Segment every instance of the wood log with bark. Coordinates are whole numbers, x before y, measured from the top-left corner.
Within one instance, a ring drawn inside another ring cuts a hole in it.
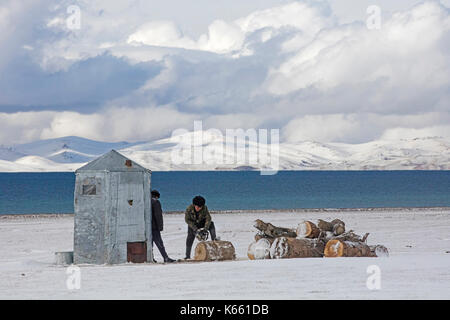
[[[297,238],[317,238],[319,235],[321,231],[315,224],[310,221],[304,221],[299,223],[296,232],[297,234]]]
[[[320,219],[316,225],[310,221],[304,221],[300,223],[296,229],[278,227],[258,219],[254,226],[260,231],[255,236],[255,241],[248,248],[248,259],[289,258],[314,257],[365,257],[388,256],[388,249],[381,245],[368,246],[366,242],[369,235],[369,232],[362,236],[355,234],[353,230],[345,231],[345,223],[341,220],[335,219],[330,222]],[[267,248],[270,244],[270,250],[268,255]]]
[[[349,231],[337,236],[332,236],[332,238],[328,240],[334,239],[335,240],[347,241],[354,242],[366,242],[369,235],[369,233],[367,233],[363,236],[361,238],[361,236],[354,233],[353,230],[351,230]]]
[[[235,260],[235,249],[231,242],[227,241],[219,241],[203,241],[198,243],[195,249],[195,255],[194,260],[199,261],[212,261]]]
[[[331,223],[333,226],[333,230],[332,230],[335,235],[340,235],[344,233],[345,231],[345,223],[342,221],[338,219],[334,219]]]
[[[281,237],[291,237],[295,238],[297,235],[296,231],[292,229],[287,228],[277,227],[273,225],[270,223],[266,223],[259,219],[258,218],[255,222],[254,227],[259,230],[265,235],[268,237],[274,238]]]
[[[334,235],[339,235],[344,233],[345,231],[345,224],[342,220],[336,219],[330,222],[325,221],[321,219],[318,219],[318,228],[323,231],[326,231],[333,232]]]
[[[259,234],[256,234],[254,238],[256,243],[258,241],[261,239],[266,239],[271,243],[273,242],[275,238],[266,236],[266,235],[258,233]]]
[[[323,257],[324,243],[315,239],[302,239],[282,237],[279,237],[274,240],[270,249],[270,256],[272,259],[293,258]]]
[[[387,248],[385,246],[381,245],[373,245],[369,247],[373,255],[377,257],[387,257],[389,256],[389,252]]]
[[[340,240],[336,239],[331,239],[333,240],[328,241],[325,247],[324,252],[324,257],[372,257],[377,256],[372,253],[370,247],[366,243],[362,242],[356,242]]]

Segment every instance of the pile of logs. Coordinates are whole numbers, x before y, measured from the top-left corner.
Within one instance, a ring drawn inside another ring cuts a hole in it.
[[[388,249],[381,245],[374,245],[370,246],[367,244],[368,232],[363,236],[356,235],[352,230],[346,231],[344,222],[338,219],[329,222],[319,219],[316,225],[310,221],[303,221],[299,223],[296,229],[277,227],[271,224],[258,219],[253,226],[259,231],[255,236],[255,241],[251,243],[248,249],[248,256],[250,260],[261,259],[296,258],[317,257],[373,257],[388,256]]]

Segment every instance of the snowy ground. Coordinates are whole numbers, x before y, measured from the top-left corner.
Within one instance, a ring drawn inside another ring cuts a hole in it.
[[[238,261],[185,264],[127,264],[116,266],[81,266],[81,289],[69,290],[66,284],[67,279],[66,268],[53,264],[55,251],[73,251],[73,220],[72,216],[45,218],[0,218],[0,299],[7,299],[450,299],[450,210],[431,210],[424,209],[409,211],[372,211],[328,212],[213,214],[218,233],[223,240],[229,240],[235,245]],[[311,220],[340,218],[346,222],[348,228],[359,234],[370,232],[368,244],[382,244],[389,248],[391,255],[387,258],[321,258],[249,261],[246,255],[247,248],[254,236],[253,221],[258,218],[284,227],[295,227],[301,219]],[[185,249],[186,226],[182,214],[165,215],[165,229],[163,237],[169,255],[174,258],[183,258]],[[370,265],[377,265],[381,272],[381,290],[369,290],[365,282],[372,275],[366,272]],[[156,248],[156,260],[162,261]]]

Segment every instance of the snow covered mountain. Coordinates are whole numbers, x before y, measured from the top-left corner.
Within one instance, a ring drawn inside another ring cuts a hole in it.
[[[12,146],[0,146],[0,172],[30,172],[73,171],[95,158],[113,149],[118,151],[149,169],[156,171],[179,170],[237,170],[260,169],[263,165],[245,162],[241,163],[231,160],[239,153],[248,155],[249,148],[255,147],[271,148],[265,145],[257,145],[244,141],[233,150],[224,148],[224,140],[222,136],[203,131],[203,138],[195,147],[202,147],[203,152],[210,154],[223,154],[231,162],[223,164],[203,159],[199,164],[186,164],[173,162],[174,155],[180,155],[180,141],[186,141],[193,138],[195,133],[191,132],[180,136],[175,139],[169,138],[148,142],[129,143],[125,142],[111,143],[94,141],[77,137],[65,137]],[[450,170],[450,139],[439,137],[422,138],[393,140],[379,140],[361,144],[323,143],[307,141],[295,144],[282,142],[279,146],[278,170]],[[194,154],[190,154],[192,161]]]

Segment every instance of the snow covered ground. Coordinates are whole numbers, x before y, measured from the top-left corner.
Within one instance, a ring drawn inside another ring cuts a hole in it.
[[[73,216],[33,217],[0,217],[0,299],[450,299],[450,209],[416,209],[403,211],[390,211],[382,210],[368,211],[268,213],[264,212],[213,214],[219,237],[231,241],[236,247],[237,261],[172,264],[126,264],[115,266],[81,266],[81,286],[79,290],[69,290],[66,284],[67,278],[66,267],[53,265],[55,251],[73,251]],[[345,221],[348,229],[352,229],[359,234],[369,233],[368,244],[382,244],[390,249],[390,258],[320,258],[248,261],[246,253],[255,233],[252,222],[258,218],[284,227],[295,227],[303,218],[312,220],[340,218]],[[166,214],[163,238],[169,255],[174,258],[183,258],[185,249],[186,225],[181,214]],[[381,279],[379,290],[369,290],[365,282],[372,274],[366,271],[371,264],[379,267]],[[156,260],[162,260],[155,246]]]

